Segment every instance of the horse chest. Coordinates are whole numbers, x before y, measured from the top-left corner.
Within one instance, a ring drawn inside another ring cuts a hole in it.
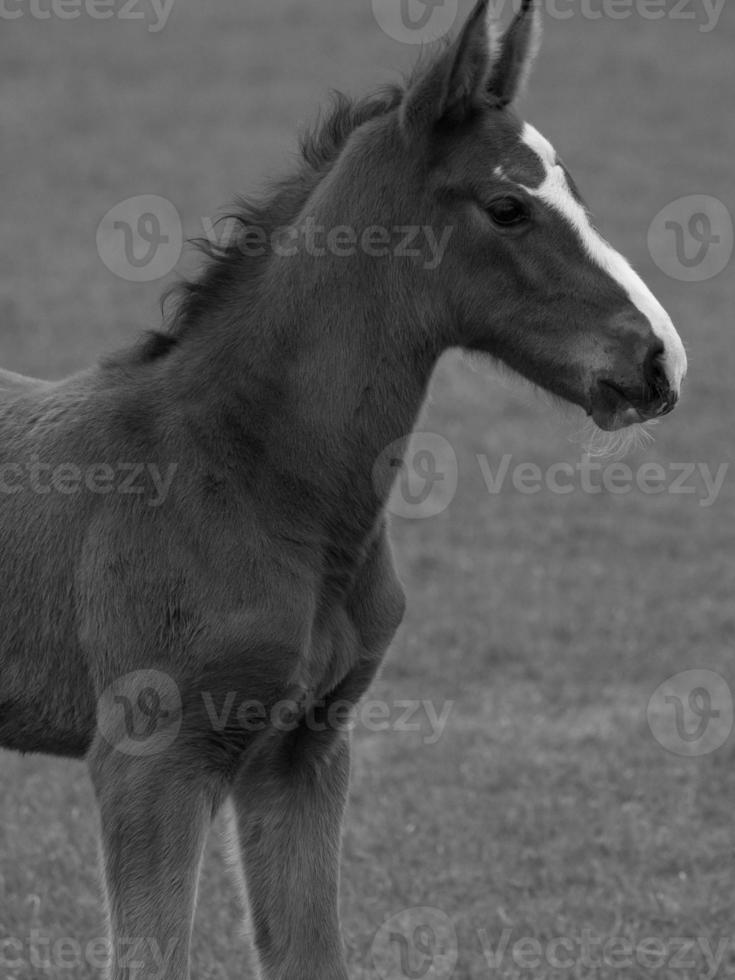
[[[315,626],[308,660],[310,664],[310,685],[320,698],[336,691],[342,696],[355,700],[362,696],[372,680],[403,617],[405,608],[405,596],[395,570],[387,537],[381,533],[370,550],[347,592],[325,604],[323,612]]]

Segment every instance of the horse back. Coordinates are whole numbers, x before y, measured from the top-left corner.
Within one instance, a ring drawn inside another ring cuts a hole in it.
[[[0,368],[0,394],[31,394],[47,390],[53,387],[53,382],[19,374],[6,370]]]

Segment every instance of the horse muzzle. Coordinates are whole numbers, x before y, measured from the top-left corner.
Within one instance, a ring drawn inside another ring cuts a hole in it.
[[[661,418],[673,410],[679,399],[678,385],[672,382],[670,373],[667,369],[664,345],[649,329],[643,337],[639,332],[633,343],[629,341],[627,354],[614,369],[599,372],[595,378],[590,393],[589,413],[598,427],[606,431],[614,431],[635,424]]]
[[[598,427],[606,431],[615,431],[636,424],[660,418],[670,413],[677,404],[679,396],[671,389],[664,395],[659,395],[649,400],[641,401],[636,393],[628,393],[615,382],[601,379],[592,393],[590,414]]]

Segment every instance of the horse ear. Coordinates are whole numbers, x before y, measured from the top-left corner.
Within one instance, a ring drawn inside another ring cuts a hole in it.
[[[489,16],[489,0],[479,0],[457,39],[417,80],[410,85],[401,107],[401,123],[404,133],[411,138],[421,131],[426,131],[442,120],[461,122],[477,102],[487,97],[487,86],[494,58],[498,49],[498,35],[494,19]]]
[[[502,38],[500,45],[500,53],[494,64],[488,85],[488,91],[502,107],[510,104],[522,91],[530,75],[532,66],[540,48],[542,36],[541,5],[537,0],[522,0],[521,8]]]

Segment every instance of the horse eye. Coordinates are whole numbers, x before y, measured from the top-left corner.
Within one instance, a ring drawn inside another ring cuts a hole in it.
[[[492,221],[497,225],[501,227],[509,227],[517,225],[526,220],[528,216],[527,209],[523,201],[512,197],[504,197],[493,202],[488,206],[487,211]]]

